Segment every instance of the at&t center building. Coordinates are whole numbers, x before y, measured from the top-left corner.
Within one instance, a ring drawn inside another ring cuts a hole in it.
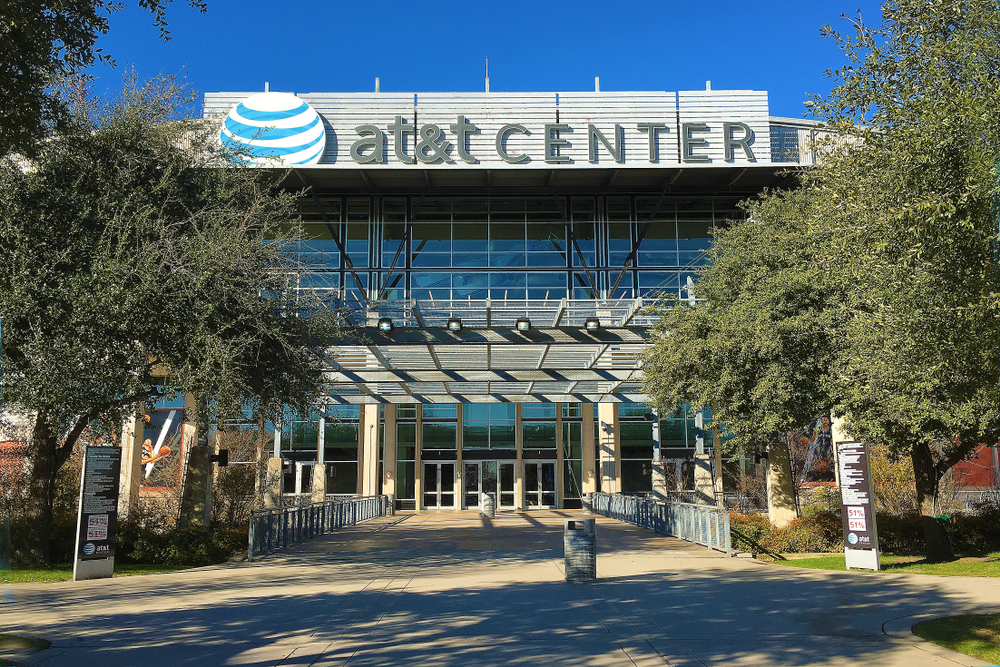
[[[713,228],[744,216],[737,203],[765,189],[793,185],[789,167],[811,163],[809,122],[770,117],[766,91],[471,93],[207,93],[203,102],[206,117],[224,117],[219,138],[262,167],[287,170],[286,188],[308,191],[301,201],[302,231],[298,249],[309,270],[298,276],[297,290],[317,292],[344,311],[353,328],[350,340],[332,342],[325,398],[312,415],[292,415],[275,430],[272,470],[281,466],[285,494],[392,494],[401,509],[473,509],[484,493],[494,493],[498,509],[575,508],[590,491],[645,494],[675,488],[677,461],[709,458],[713,444],[710,413],[692,416],[682,409],[654,420],[642,389],[641,353],[647,348],[653,317],[646,308],[664,293],[688,299],[694,270],[704,263]]]

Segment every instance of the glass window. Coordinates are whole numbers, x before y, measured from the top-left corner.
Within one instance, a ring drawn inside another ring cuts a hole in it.
[[[442,300],[447,300],[451,298],[450,293],[451,273],[411,273],[411,298],[417,299]]]
[[[537,419],[554,419],[556,416],[556,405],[552,403],[542,403],[538,404],[522,404],[522,420]]]
[[[465,300],[470,299],[484,299],[488,298],[488,290],[489,274],[485,273],[473,273],[458,273],[452,274],[452,279],[454,287],[453,293],[455,299]]]
[[[526,285],[526,274],[522,273],[490,273],[490,298],[499,300],[508,299],[525,299],[527,294]]]
[[[491,267],[514,267],[525,266],[525,223],[516,224],[512,223],[504,224],[498,224],[491,222],[489,229],[490,238],[489,243],[489,263]]]
[[[515,438],[516,420],[514,404],[468,404],[463,407],[463,446],[468,449],[484,448],[499,449],[515,449]]]
[[[416,448],[416,423],[397,423],[397,460],[415,460]]]
[[[711,210],[693,210],[697,206],[704,206],[711,203],[698,201],[691,204],[689,208],[684,209],[679,205],[677,226],[678,230],[679,266],[695,266],[703,264],[707,261],[706,251],[712,246],[713,215]]]
[[[564,272],[535,272],[527,274],[527,299],[561,299],[566,297],[566,288],[567,274]]]
[[[522,421],[522,427],[523,449],[554,449],[556,446],[556,421],[542,421],[530,422]]]
[[[639,281],[639,292],[641,296],[674,295],[678,294],[680,276],[678,272],[638,271]]]
[[[457,438],[456,440],[457,427],[455,423],[438,423],[426,421],[422,423],[422,450],[435,449],[456,449]]]

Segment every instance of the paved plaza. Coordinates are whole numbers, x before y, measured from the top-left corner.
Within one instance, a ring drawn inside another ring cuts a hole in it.
[[[0,631],[44,637],[53,645],[23,663],[49,667],[207,665],[285,666],[452,665],[675,665],[900,665],[982,665],[977,660],[924,643],[909,632],[911,625],[922,618],[999,610],[1000,584],[995,579],[810,571],[735,559],[608,519],[598,518],[598,583],[574,585],[563,582],[562,520],[574,512],[502,513],[492,520],[470,512],[402,513],[308,542],[253,563],[236,563],[173,573],[89,582],[14,586],[14,603],[0,603]]]

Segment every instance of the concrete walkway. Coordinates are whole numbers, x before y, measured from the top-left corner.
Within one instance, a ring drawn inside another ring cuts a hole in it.
[[[51,667],[205,665],[301,666],[423,665],[678,665],[896,665],[902,667],[982,664],[966,656],[935,647],[912,636],[908,629],[916,620],[938,616],[1000,610],[1000,581],[993,579],[808,571],[735,559],[607,519],[598,519],[598,584],[572,585],[563,582],[561,535],[564,512],[505,513],[490,521],[472,513],[400,513],[301,545],[258,562],[76,584],[14,585],[14,603],[0,603],[0,631],[40,636],[52,640],[52,647],[29,658],[24,664]]]

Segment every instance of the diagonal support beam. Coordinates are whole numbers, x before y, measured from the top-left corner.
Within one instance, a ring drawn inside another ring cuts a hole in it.
[[[553,321],[552,326],[555,327],[559,326],[562,319],[566,311],[568,302],[566,298],[562,298],[559,305]]]
[[[543,366],[546,358],[552,346],[549,344],[544,346],[544,348],[540,356],[535,369],[541,370]]]
[[[594,354],[589,362],[588,361],[587,369],[592,369],[610,347],[610,344],[605,344],[596,352]]]

